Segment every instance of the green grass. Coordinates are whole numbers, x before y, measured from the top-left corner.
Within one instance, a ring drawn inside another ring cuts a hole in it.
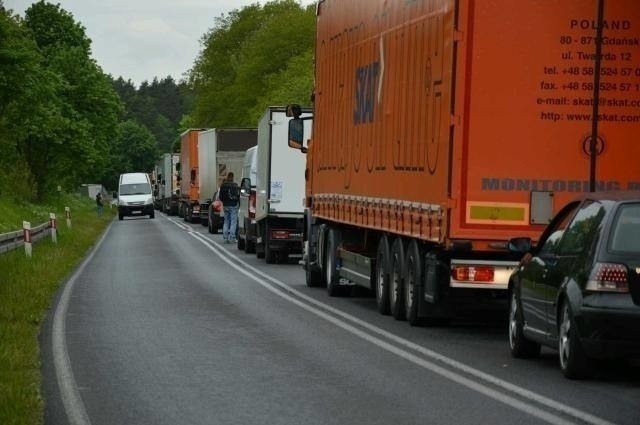
[[[32,227],[48,220],[49,212],[55,212],[58,219],[58,243],[54,244],[49,236],[34,244],[32,258],[27,258],[22,248],[0,255],[0,424],[33,425],[43,423],[44,402],[41,393],[41,369],[38,336],[42,323],[60,285],[72,272],[75,266],[79,264],[116,214],[116,210],[105,206],[103,217],[97,217],[94,200],[68,196],[62,199],[55,200],[48,205],[14,204],[0,200],[0,233],[19,230],[23,220],[32,220]],[[72,228],[67,228],[64,210],[64,205],[71,208]]]

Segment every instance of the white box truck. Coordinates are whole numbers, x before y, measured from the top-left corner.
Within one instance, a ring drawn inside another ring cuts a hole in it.
[[[223,180],[227,178],[228,172],[234,172],[234,181],[239,182],[242,171],[242,167],[245,151],[257,143],[257,130],[244,128],[221,128],[202,131],[198,134],[198,155],[199,193],[198,198],[200,223],[208,228],[210,233],[216,233],[222,227],[223,218],[220,214],[209,211],[212,201],[216,199],[217,191]]]
[[[296,150],[290,149],[288,145],[288,126],[290,118],[286,116],[285,107],[272,107],[267,108],[259,122],[258,129],[258,157],[256,179],[256,207],[255,211],[256,231],[256,253],[259,259],[265,257],[266,263],[285,262],[291,256],[301,256],[303,247],[305,178],[306,157]],[[305,119],[306,134],[310,134],[312,122]],[[303,109],[302,118],[311,116],[311,109]]]
[[[243,163],[241,179],[241,193],[238,214],[238,249],[243,250],[247,253],[255,253],[256,245],[256,223],[255,219],[256,205],[256,188],[257,168],[258,158],[257,153],[258,147],[254,146],[246,151]]]

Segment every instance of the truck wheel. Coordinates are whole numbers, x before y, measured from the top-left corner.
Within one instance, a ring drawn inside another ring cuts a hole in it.
[[[241,238],[238,238],[237,241],[237,248],[240,250],[244,250],[245,248],[245,240]]]
[[[390,314],[389,303],[389,265],[388,265],[390,253],[387,235],[383,235],[380,239],[377,249],[374,282],[375,286],[376,300],[378,310],[381,314],[386,315]]]
[[[208,233],[213,234],[214,232],[213,233],[212,223],[210,219],[207,224],[208,232]]]
[[[155,212],[152,211],[149,215],[149,217],[150,219],[154,219],[155,217]]]
[[[255,242],[251,240],[251,238],[248,234],[248,228],[249,230],[251,224],[249,220],[245,218],[245,252],[249,254],[255,253],[256,249]]]
[[[305,270],[306,285],[309,287],[316,287],[321,286],[323,282],[322,279],[322,275],[321,270],[313,269],[310,263],[309,258],[309,252],[305,257],[305,262],[304,266]]]
[[[390,267],[391,273],[389,277],[389,281],[390,285],[389,290],[389,306],[392,316],[397,320],[405,320],[404,289],[404,284],[405,248],[402,238],[398,237],[395,240],[392,246],[390,261],[391,261]]]
[[[276,263],[277,259],[277,252],[273,250],[270,246],[270,242],[269,237],[270,233],[270,228],[269,224],[266,224],[263,240],[265,263],[270,264]]]
[[[509,320],[508,323],[509,346],[512,357],[519,358],[527,358],[536,357],[539,355],[541,348],[540,344],[534,342],[527,339],[523,334],[524,318],[517,295],[517,288],[514,286],[510,292]]]
[[[119,214],[119,220],[122,221],[123,219],[123,215],[121,214]]]
[[[334,297],[342,295],[343,291],[339,284],[339,278],[337,264],[338,259],[337,256],[337,249],[341,241],[340,233],[335,229],[330,228],[327,233],[324,270],[325,274],[325,280],[327,287],[327,291],[330,296]]]
[[[405,257],[404,270],[404,297],[405,317],[411,326],[416,326],[420,324],[419,311],[419,287],[422,280],[423,273],[423,269],[419,246],[415,239],[409,243]]]

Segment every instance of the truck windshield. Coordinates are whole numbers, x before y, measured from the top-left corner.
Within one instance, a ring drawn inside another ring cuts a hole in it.
[[[147,183],[137,183],[135,184],[126,184],[120,185],[119,192],[120,196],[125,195],[134,195],[151,194],[151,186]]]

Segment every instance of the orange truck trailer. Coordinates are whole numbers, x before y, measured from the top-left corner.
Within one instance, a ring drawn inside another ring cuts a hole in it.
[[[200,191],[199,172],[198,139],[199,133],[207,128],[192,128],[184,131],[181,135],[180,166],[181,167],[180,194],[180,199],[178,209],[179,216],[190,222],[199,219],[200,214],[199,195]]]
[[[424,318],[449,318],[469,299],[506,297],[511,273],[519,262],[508,251],[510,237],[528,235],[535,240],[562,204],[584,191],[640,189],[640,2],[636,0],[567,0],[563,1],[505,0],[319,0],[317,8],[313,133],[299,136],[303,117],[290,121],[289,144],[306,152],[306,277],[308,286],[326,285],[330,295],[342,294],[350,285],[361,285],[375,291],[379,311],[414,324]]]

